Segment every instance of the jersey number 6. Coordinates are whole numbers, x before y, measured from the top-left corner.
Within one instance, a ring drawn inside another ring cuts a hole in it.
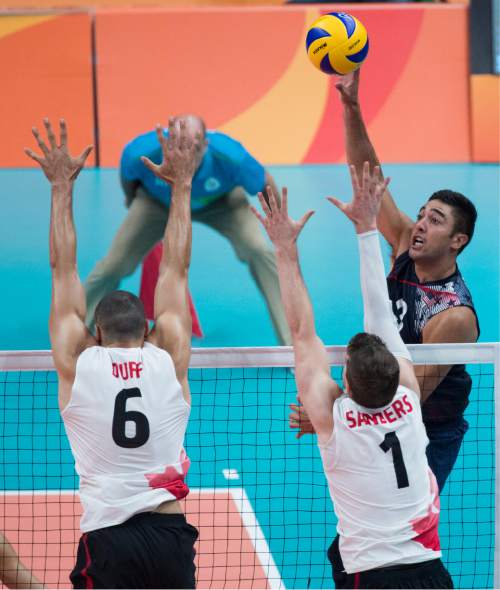
[[[119,446],[125,448],[136,448],[145,444],[149,438],[150,430],[147,418],[143,413],[136,411],[126,411],[126,403],[129,398],[142,397],[139,388],[128,388],[120,391],[115,400],[112,428],[112,436],[115,443]],[[135,425],[135,434],[131,437],[127,437],[126,432],[126,422],[133,422]]]

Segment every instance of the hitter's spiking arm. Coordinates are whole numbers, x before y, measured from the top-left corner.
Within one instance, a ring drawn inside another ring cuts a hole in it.
[[[380,162],[374,147],[369,137],[363,117],[359,100],[359,87],[360,69],[352,73],[341,77],[336,82],[336,87],[340,94],[343,110],[346,156],[349,164],[354,165],[358,174],[361,175],[364,163],[368,161],[372,171],[375,166],[380,166]],[[390,193],[387,189],[383,197],[377,220],[378,226],[384,237],[393,249],[396,256],[408,248],[411,230],[414,223],[406,214],[399,210]]]

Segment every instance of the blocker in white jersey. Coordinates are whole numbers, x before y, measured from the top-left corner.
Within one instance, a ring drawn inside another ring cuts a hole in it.
[[[346,395],[342,395],[333,405],[333,434],[328,442],[319,445],[324,468],[338,521],[339,548],[345,570],[349,574],[381,567],[418,563],[441,557],[438,533],[439,511],[439,496],[435,478],[428,466],[425,453],[428,440],[422,420],[419,397],[407,387],[399,386],[393,399],[387,406],[375,409],[365,408]]]
[[[439,501],[435,479],[428,468],[425,451],[427,440],[420,409],[420,389],[409,353],[398,332],[389,301],[376,223],[381,201],[388,184],[376,166],[373,172],[365,161],[362,176],[351,166],[354,195],[351,203],[343,203],[332,197],[328,199],[353,221],[358,238],[364,311],[364,331],[352,337],[346,351],[343,392],[332,378],[327,351],[316,332],[313,310],[298,263],[297,238],[312,212],[306,213],[298,222],[288,218],[287,194],[284,188],[280,204],[271,191],[268,203],[259,195],[265,217],[257,213],[276,249],[281,293],[293,339],[298,397],[304,408],[292,404],[291,427],[297,423],[303,434],[311,429],[302,429],[301,418],[307,413],[305,421],[316,432],[324,468],[338,520],[338,535],[328,552],[336,588],[452,588],[452,580],[441,562],[437,529],[439,514]]]
[[[142,301],[127,291],[113,291],[102,298],[94,311],[96,333],[92,334],[85,325],[86,307],[85,294],[76,266],[76,234],[73,220],[72,201],[74,183],[92,147],[75,158],[68,152],[66,123],[60,120],[60,143],[46,118],[48,146],[34,127],[33,132],[43,156],[26,151],[40,166],[51,183],[50,263],[52,274],[52,295],[49,327],[53,358],[58,377],[58,401],[80,477],[80,494],[83,512],[76,564],[70,576],[74,588],[195,588],[194,546],[199,532],[187,523],[178,500],[186,496],[189,491],[184,480],[190,465],[182,446],[191,404],[188,376],[191,347],[191,317],[187,297],[192,233],[190,212],[191,182],[204,148],[199,125],[189,118],[170,119],[168,143],[159,124],[156,131],[162,150],[162,161],[158,166],[145,157],[142,162],[161,180],[171,185],[171,205],[163,242],[163,253],[154,304],[154,327],[150,332]]]
[[[70,401],[63,411],[62,415],[80,479],[80,494],[83,510],[80,529],[85,532],[123,523],[135,514],[153,510],[163,502],[184,498],[189,492],[184,480],[189,467],[189,460],[183,448],[184,437],[189,417],[190,407],[185,400],[181,386],[177,380],[172,359],[167,352],[145,341],[143,348],[112,348],[95,346],[87,349],[79,357]]]

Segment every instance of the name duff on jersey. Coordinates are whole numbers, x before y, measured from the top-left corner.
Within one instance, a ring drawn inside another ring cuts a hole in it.
[[[373,425],[393,423],[403,416],[412,412],[413,411],[413,407],[406,394],[401,400],[396,400],[387,408],[385,410],[373,413],[368,413],[350,410],[346,412],[345,418],[348,424],[349,428],[356,428],[365,425]]]
[[[130,378],[139,378],[141,373],[143,369],[142,362],[129,361],[122,363],[112,363],[112,373],[114,377],[118,378],[122,378],[123,380],[127,380]]]

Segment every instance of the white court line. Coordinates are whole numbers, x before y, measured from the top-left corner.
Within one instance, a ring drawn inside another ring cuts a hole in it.
[[[275,589],[284,589],[286,588],[281,578],[281,576],[272,556],[269,546],[261,528],[249,499],[243,488],[230,488],[228,489],[240,513],[241,517],[259,560],[269,582],[270,588]]]
[[[233,500],[241,518],[260,563],[267,578],[270,588],[274,590],[282,589],[286,590],[286,586],[283,582],[279,571],[272,556],[269,546],[258,521],[250,501],[244,489],[230,487],[232,488],[198,488],[190,489],[190,494],[210,494],[214,495],[221,494],[229,494]],[[0,496],[15,496],[32,495],[36,496],[41,495],[48,496],[53,495],[58,497],[63,496],[79,496],[79,491],[51,490],[40,490],[24,491],[0,491]]]

